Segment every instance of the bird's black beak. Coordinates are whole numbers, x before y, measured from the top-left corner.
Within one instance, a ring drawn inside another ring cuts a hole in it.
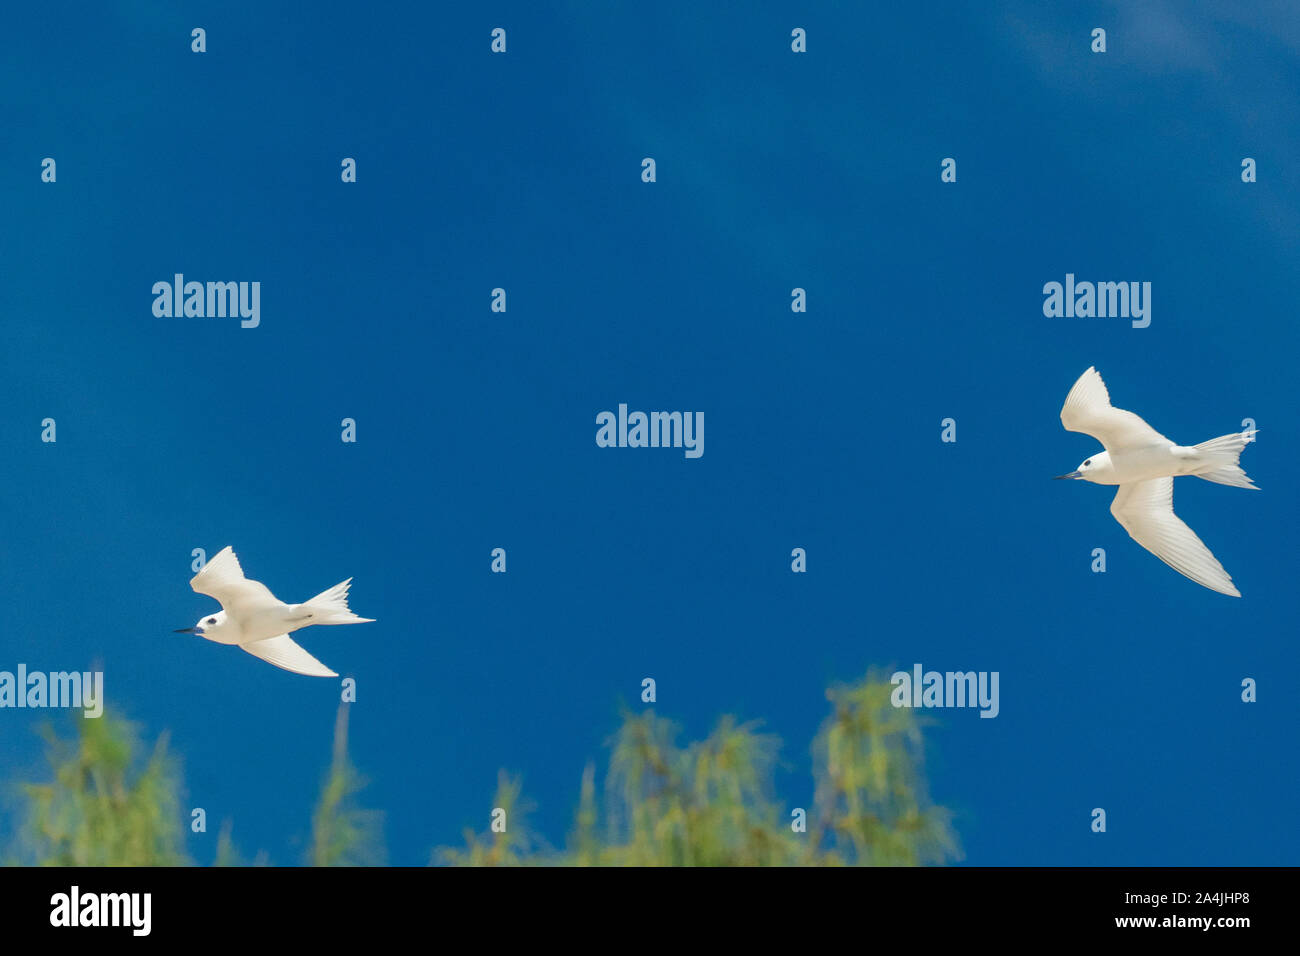
[[[194,627],[189,627],[187,628],[174,630],[173,633],[194,633],[197,629]]]
[[[1081,478],[1081,474],[1078,470],[1064,475],[1056,476],[1052,480],[1073,479]]]

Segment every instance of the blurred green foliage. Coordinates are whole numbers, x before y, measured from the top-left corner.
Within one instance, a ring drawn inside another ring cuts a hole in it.
[[[341,703],[336,717],[332,762],[312,818],[312,842],[307,862],[314,866],[349,866],[382,865],[385,861],[382,812],[359,808],[356,797],[367,784],[347,757],[348,706]]]
[[[582,776],[576,818],[563,850],[550,847],[529,825],[530,805],[519,778],[501,772],[493,805],[500,825],[483,834],[466,831],[464,847],[437,849],[432,862],[455,865],[718,866],[908,865],[941,864],[961,857],[948,810],[930,804],[924,772],[921,724],[913,710],[892,708],[888,678],[871,674],[863,682],[828,690],[831,710],[812,743],[813,777],[809,800],[778,799],[774,792],[780,741],[759,727],[725,715],[705,739],[678,745],[679,730],[652,710],[623,713],[598,798],[595,766],[588,764]],[[45,865],[185,865],[185,811],[178,763],[168,752],[165,733],[146,751],[135,725],[108,713],[98,719],[81,719],[69,740],[45,730],[51,781],[20,783],[21,823],[8,862]],[[382,814],[358,804],[365,782],[347,756],[348,707],[340,705],[335,725],[332,757],[312,818],[306,862],[315,866],[380,865],[385,861]],[[231,821],[225,820],[216,840],[215,865],[247,865],[233,842]],[[805,827],[796,831],[794,809],[803,808]],[[267,864],[264,853],[253,864]]]
[[[179,792],[179,769],[166,747],[166,735],[161,736],[142,764],[137,729],[130,723],[107,713],[99,718],[78,720],[78,734],[71,740],[62,739],[45,727],[46,757],[54,776],[51,782],[20,784],[20,793],[25,800],[25,815],[16,844],[18,862],[55,866],[127,866],[178,865],[186,863]]]
[[[520,813],[521,780],[502,773],[493,806],[505,810],[505,828],[481,836],[468,832],[464,849],[439,848],[433,861],[456,865],[741,866],[898,865],[942,864],[962,857],[949,811],[930,803],[923,768],[923,743],[920,722],[911,709],[896,709],[888,701],[892,687],[885,676],[872,674],[860,683],[828,690],[831,711],[813,742],[813,805],[777,800],[773,793],[780,741],[751,724],[725,716],[705,739],[679,747],[677,727],[652,712],[626,713],[613,739],[602,807],[598,807],[594,766],[583,773],[575,825],[565,850],[556,852],[530,840],[526,815]],[[806,809],[806,830],[795,832],[794,808]]]
[[[165,866],[193,864],[183,848],[190,812],[183,808],[179,764],[168,752],[164,733],[145,757],[139,728],[107,711],[98,719],[77,718],[73,736],[60,739],[51,728],[42,729],[52,780],[17,784],[20,824],[5,863],[50,866]],[[366,784],[347,757],[347,705],[340,705],[335,727],[333,755],[312,820],[312,838],[306,861],[314,865],[364,865],[384,862],[382,814],[358,807],[356,797]],[[232,840],[232,821],[224,821],[217,837],[214,866],[248,866]],[[252,865],[268,865],[267,854],[259,852]]]

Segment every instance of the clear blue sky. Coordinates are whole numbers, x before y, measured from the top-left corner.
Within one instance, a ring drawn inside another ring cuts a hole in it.
[[[109,706],[170,737],[184,761],[188,807],[205,807],[212,825],[188,850],[206,862],[227,816],[242,850],[298,863],[328,751],[338,683],[286,674],[233,649],[170,633],[216,607],[188,589],[190,549],[235,545],[247,572],[292,602],[354,575],[352,606],[378,624],[304,632],[302,644],[359,685],[351,753],[371,782],[364,800],[385,811],[391,861],[418,865],[467,827],[486,828],[498,767],[522,773],[544,832],[559,843],[570,825],[581,772],[652,675],[662,712],[702,735],[723,712],[762,720],[786,741],[780,791],[795,805],[811,804],[808,743],[826,712],[824,688],[876,665],[1001,672],[1001,715],[947,710],[929,737],[932,796],[952,808],[972,864],[1296,864],[1296,380],[1298,16],[1293,5],[1037,4],[899,13],[852,4],[652,5],[341,5],[335,10],[154,2],[117,10],[14,8],[0,33],[1,142],[0,571],[5,587],[0,669],[104,668]],[[1139,548],[1109,516],[1109,489],[1052,481],[1098,448],[1057,419],[1067,389],[1089,364],[1105,375],[1114,401],[1188,444],[1258,423],[1262,433],[1242,459],[1259,493],[1181,478],[1175,506],[1235,577],[1241,601],[1197,587]],[[705,412],[706,454],[596,447],[595,414],[618,406]],[[191,279],[261,281],[261,324],[153,317],[151,285],[179,271]],[[1042,316],[1042,285],[1066,276],[1153,283],[1152,324]],[[0,710],[0,780],[40,769],[39,712]],[[489,573],[492,548],[508,549],[508,574]],[[508,29],[508,54],[488,52],[495,26]],[[790,573],[791,548],[807,548],[809,572]],[[1239,702],[1243,677],[1259,681],[1259,703]],[[1089,832],[1089,811],[1107,809],[1109,833]],[[340,183],[341,158],[357,158],[358,183]],[[958,160],[958,183],[939,183],[942,158]],[[1108,29],[1108,53],[1089,52],[1094,26]],[[808,30],[808,54],[789,51],[793,27]],[[207,54],[189,52],[193,26],[207,29]],[[808,313],[789,311],[793,287],[808,289]],[[507,288],[509,312],[488,311],[495,286]],[[957,444],[939,442],[942,418],[957,419]],[[1094,547],[1108,551],[1108,573],[1089,572]],[[357,420],[358,443],[339,441],[343,417]],[[57,184],[39,182],[45,156],[57,159]],[[1258,160],[1258,183],[1239,180],[1245,156]],[[57,419],[57,444],[39,441],[44,417]],[[645,156],[657,159],[658,183],[639,180]]]

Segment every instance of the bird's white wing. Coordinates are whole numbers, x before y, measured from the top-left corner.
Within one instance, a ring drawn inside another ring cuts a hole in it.
[[[271,638],[239,645],[243,650],[280,668],[306,676],[337,677],[337,673],[331,670],[295,642],[286,633]]]
[[[240,564],[232,548],[227,546],[209,561],[191,580],[190,585],[195,592],[216,598],[231,616],[239,617],[263,608],[278,606],[279,602],[264,584],[245,577]]]
[[[1089,367],[1071,388],[1060,414],[1061,420],[1066,430],[1087,434],[1099,440],[1108,451],[1130,447],[1140,447],[1169,441],[1157,432],[1136,414],[1112,407],[1106,386],[1094,367]]]
[[[1163,477],[1122,485],[1111,505],[1111,513],[1136,542],[1177,571],[1203,586],[1227,595],[1240,597],[1240,593],[1223,567],[1193,531],[1174,513],[1172,503],[1173,477]]]

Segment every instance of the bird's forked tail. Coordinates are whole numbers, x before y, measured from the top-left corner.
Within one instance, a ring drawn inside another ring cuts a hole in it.
[[[310,613],[312,618],[311,624],[330,625],[371,622],[373,619],[360,618],[349,609],[347,599],[351,577],[316,596],[299,606],[300,610]]]
[[[1196,476],[1215,483],[1258,490],[1238,463],[1239,457],[1247,444],[1254,440],[1255,429],[1226,435],[1193,446],[1205,463],[1206,470],[1195,472]]]

